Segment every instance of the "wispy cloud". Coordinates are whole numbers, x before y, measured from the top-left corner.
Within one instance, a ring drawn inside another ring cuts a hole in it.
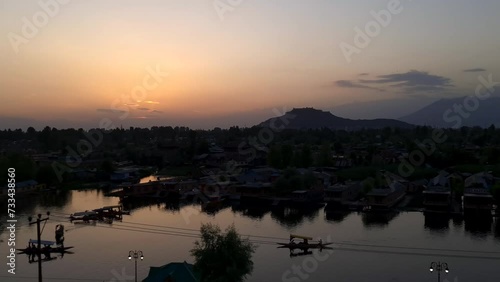
[[[144,101],[144,103],[151,104],[159,104],[159,102],[155,101],[151,101],[147,100],[149,101]]]
[[[462,71],[464,72],[483,72],[487,70],[483,68],[473,68],[471,69],[466,69]]]
[[[438,91],[446,90],[446,88],[453,86],[451,79],[446,77],[435,75],[430,74],[427,72],[413,70],[405,73],[397,73],[385,75],[381,75],[377,76],[377,79],[369,80],[359,80],[360,83],[371,84],[388,84],[392,87],[399,87],[408,92],[423,91],[431,92]]]
[[[152,110],[151,113],[163,113],[163,111],[157,110]]]
[[[139,110],[144,111],[148,111],[151,109],[143,107],[140,107],[136,109],[138,109]]]
[[[127,103],[123,105],[130,106],[138,106],[138,104],[132,103]]]
[[[126,111],[114,109],[97,109],[98,112],[113,113],[120,113],[118,114],[126,113]]]
[[[380,91],[384,91],[383,89],[375,87],[373,87],[365,85],[349,80],[339,80],[335,82],[335,84],[336,86],[344,88],[357,88],[375,90]]]
[[[365,76],[369,75],[369,73],[360,73],[359,76]]]

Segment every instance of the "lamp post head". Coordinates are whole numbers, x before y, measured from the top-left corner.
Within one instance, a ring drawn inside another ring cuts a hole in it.
[[[429,270],[431,271],[429,272],[433,272],[434,270],[432,266],[431,266]]]

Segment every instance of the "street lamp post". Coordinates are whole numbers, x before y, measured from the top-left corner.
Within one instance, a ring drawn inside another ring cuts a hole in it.
[[[133,250],[135,251],[129,251],[129,255],[128,258],[130,261],[133,257],[135,261],[135,282],[137,282],[137,260],[139,257],[142,261],[144,258],[142,251],[137,251]]]
[[[37,246],[38,266],[38,278],[39,282],[43,282],[42,273],[42,260],[41,239],[41,235],[43,231],[43,228],[41,232],[40,229],[40,223],[49,220],[48,216],[50,215],[50,212],[47,212],[47,218],[42,219],[42,215],[38,213],[38,216],[35,222],[31,222],[32,221],[32,217],[31,216],[27,219],[30,221],[29,225],[31,226],[33,224],[37,224]]]
[[[449,269],[447,263],[436,262],[432,262],[429,269],[431,273],[432,272],[435,270],[437,271],[438,275],[438,282],[442,281],[440,279],[441,271],[444,271],[445,273],[449,273]]]

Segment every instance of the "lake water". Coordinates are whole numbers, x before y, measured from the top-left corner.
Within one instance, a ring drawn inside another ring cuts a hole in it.
[[[122,222],[99,223],[95,225],[73,224],[66,219],[68,214],[120,203],[118,198],[104,196],[103,192],[96,190],[68,191],[68,192],[18,200],[17,214],[18,218],[16,241],[19,248],[24,248],[30,238],[36,239],[36,225],[28,226],[28,216],[51,211],[51,216],[44,229],[42,239],[54,240],[54,229],[57,224],[65,224],[65,246],[74,246],[74,253],[43,263],[44,281],[133,281],[134,262],[126,259],[130,250],[141,250],[146,258],[138,263],[139,282],[146,277],[150,266],[159,266],[172,262],[181,261],[194,262],[189,252],[193,245],[197,231],[202,223],[214,222],[224,228],[233,223],[240,234],[262,236],[249,238],[260,242],[253,257],[254,271],[247,281],[295,281],[337,282],[366,281],[437,281],[437,274],[428,272],[431,261],[447,262],[452,272],[441,277],[450,281],[500,281],[500,221],[464,221],[458,218],[436,218],[417,212],[384,214],[344,213],[327,212],[324,208],[310,211],[300,211],[285,209],[270,210],[237,206],[228,206],[216,212],[204,213],[199,206],[192,204],[179,206],[162,203],[131,207],[131,215],[125,215]],[[311,255],[291,257],[288,250],[277,248],[269,242],[286,242],[290,233],[300,234],[335,242],[331,251],[315,252]],[[37,263],[30,263],[26,255],[17,255],[16,275],[8,274],[6,265],[7,239],[5,212],[2,212],[1,249],[2,261],[0,281],[36,281]],[[169,229],[160,226],[174,227]]]

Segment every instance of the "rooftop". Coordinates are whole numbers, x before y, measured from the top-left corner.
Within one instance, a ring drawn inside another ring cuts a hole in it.
[[[148,276],[142,282],[162,282],[166,281],[185,282],[196,282],[200,281],[199,276],[194,270],[194,266],[185,261],[183,262],[176,262],[167,264],[163,266],[157,267],[151,267]]]

